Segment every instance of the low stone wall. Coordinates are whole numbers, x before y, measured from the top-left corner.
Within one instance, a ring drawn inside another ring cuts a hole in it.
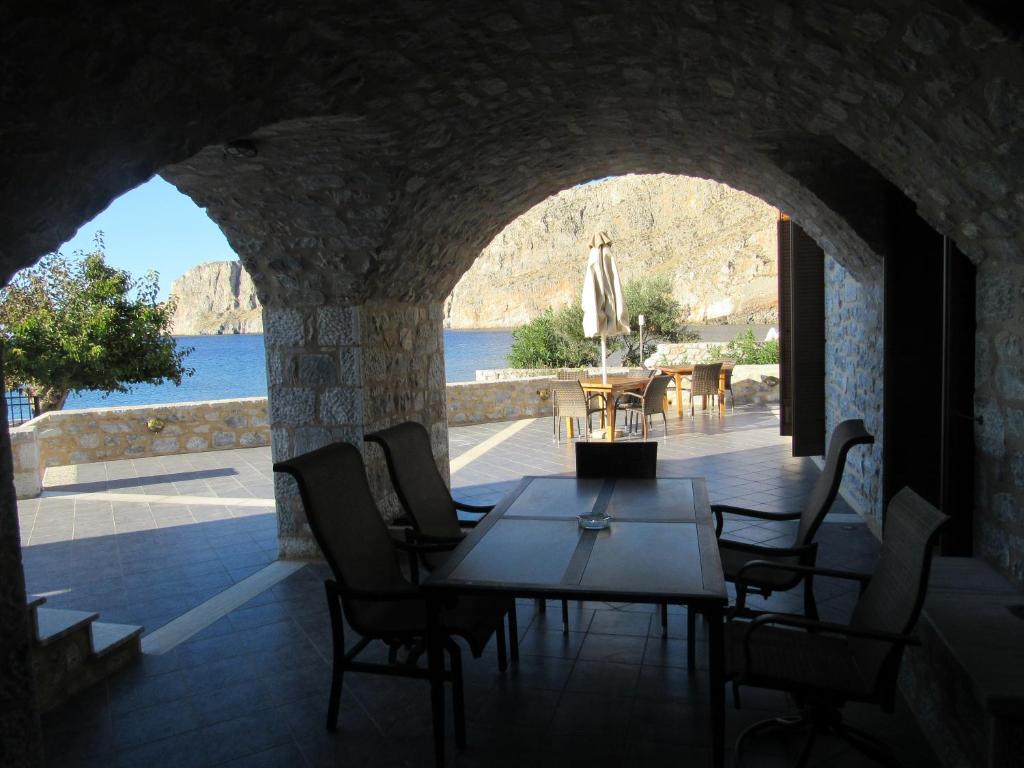
[[[14,447],[16,486],[19,499],[34,496],[41,491],[42,477],[47,467],[154,456],[270,445],[270,434],[266,397],[227,400],[48,412],[10,431]]]
[[[10,430],[17,498],[31,498],[40,494],[46,467],[269,445],[271,440],[266,398],[242,399],[49,412]],[[550,383],[554,378],[548,369],[540,376],[521,376],[535,371],[500,370],[498,380],[447,384],[447,417],[449,425],[463,425],[551,416]],[[737,366],[732,377],[735,403],[778,401],[778,366]],[[627,369],[609,369],[609,373],[622,373]]]
[[[551,415],[550,383],[554,379],[547,370],[548,375],[492,381],[453,383],[447,385],[447,414],[449,425],[463,425],[546,416]]]
[[[40,495],[42,487],[42,478],[41,465],[39,459],[39,449],[36,430],[28,426],[29,422],[10,429],[15,489],[17,498],[30,498]]]
[[[681,342],[679,343],[657,343],[655,352],[646,362],[647,366],[666,365],[681,365],[687,363],[701,363],[711,361],[713,349],[724,350],[728,342]]]
[[[478,369],[475,373],[475,379],[476,383],[518,380],[531,378],[546,377],[556,377],[558,369],[547,368],[533,369],[503,368],[499,369]],[[623,375],[629,372],[631,368],[619,366],[611,366],[607,368],[608,375]],[[602,371],[600,367],[586,368],[588,375],[600,375]]]

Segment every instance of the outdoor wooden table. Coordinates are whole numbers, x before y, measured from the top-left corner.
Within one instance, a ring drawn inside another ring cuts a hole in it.
[[[694,364],[675,366],[658,366],[659,373],[673,376],[675,381],[675,393],[678,417],[683,415],[681,392],[681,385],[683,376],[692,375]],[[730,381],[735,364],[731,362],[724,362],[719,377],[719,388],[718,399],[720,411],[724,409],[724,400],[725,392]],[[707,398],[703,395],[703,409],[707,410]]]
[[[605,404],[604,420],[606,427],[606,440],[614,441],[615,437],[616,397],[625,392],[643,392],[650,379],[646,377],[608,376],[606,383],[601,376],[587,377],[579,379],[580,384],[587,395],[600,394],[604,396]],[[573,438],[572,426],[567,418],[568,437]]]
[[[444,635],[439,630],[441,604],[459,594],[685,605],[709,618],[709,639],[712,765],[724,765],[724,672],[723,623],[727,594],[707,493],[703,478],[611,479],[583,479],[560,477],[525,477],[452,552],[448,559],[422,585],[427,600],[428,654],[436,765],[444,765]],[[591,532],[578,527],[576,514],[604,511],[613,518],[609,529]],[[690,666],[694,665],[694,647],[688,648]]]

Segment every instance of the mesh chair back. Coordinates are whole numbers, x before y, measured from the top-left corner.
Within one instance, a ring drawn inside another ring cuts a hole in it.
[[[576,443],[576,473],[578,478],[656,478],[658,442],[616,443],[592,442],[590,443]]]
[[[557,380],[578,380],[584,373],[583,369],[559,369],[557,372]]]
[[[339,585],[350,590],[388,591],[410,587],[397,566],[394,546],[382,517],[371,495],[361,454],[355,447],[347,443],[339,442],[291,459],[275,463],[274,471],[290,474],[297,482],[306,516],[313,534]]]
[[[636,378],[650,378],[657,372],[653,369],[649,370],[641,367],[642,368],[631,368],[627,370],[627,375]]]
[[[586,418],[588,415],[586,395],[578,380],[566,381],[552,381],[553,405],[556,415],[564,417],[579,417]]]
[[[698,364],[694,365],[691,379],[691,397],[717,395],[719,390],[719,381],[722,364],[722,362],[707,364]]]
[[[828,448],[825,464],[808,499],[807,504],[802,513],[794,544],[800,546],[810,543],[834,501],[839,491],[849,450],[856,445],[874,443],[874,437],[867,432],[862,419],[851,419],[839,423],[833,431]]]
[[[650,379],[643,393],[643,407],[645,415],[649,414],[662,413],[664,409],[664,401],[669,383],[674,379],[670,376],[666,375],[659,375]]]
[[[939,530],[949,518],[909,488],[903,488],[890,502],[887,509],[886,523],[879,561],[870,581],[855,606],[850,622],[853,627],[903,634],[910,632],[918,618],[926,593],[932,553]],[[871,679],[877,679],[887,661],[898,660],[900,649],[887,642],[868,640],[850,640],[863,671]]]
[[[380,445],[384,453],[392,483],[401,504],[418,531],[429,536],[456,537],[460,535],[457,512],[450,492],[434,460],[429,434],[423,425],[416,422],[408,421],[365,436],[365,440]]]

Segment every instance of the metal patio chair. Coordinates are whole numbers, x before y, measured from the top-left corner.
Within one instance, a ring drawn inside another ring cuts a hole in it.
[[[862,589],[848,623],[838,624],[783,614],[763,613],[749,621],[734,617],[725,627],[727,677],[735,685],[787,691],[800,708],[798,716],[775,718],[751,725],[739,737],[735,746],[738,766],[744,741],[752,735],[775,728],[810,731],[795,765],[806,765],[818,735],[832,732],[872,759],[891,766],[894,762],[885,746],[873,736],[843,722],[841,710],[847,702],[864,702],[880,706],[885,712],[893,712],[899,667],[905,646],[918,642],[911,634],[919,615],[926,593],[932,553],[938,533],[948,518],[907,487],[889,502],[880,557],[873,575],[772,562],[749,562],[737,576],[737,584],[743,584],[747,574],[769,570],[808,580],[816,575],[858,581]]]
[[[493,510],[493,505],[473,505],[454,499],[435,462],[428,432],[419,422],[408,421],[363,436],[365,441],[381,446],[392,484],[404,513],[391,524],[405,527],[406,541],[422,544],[447,544],[449,549],[440,551],[410,552],[410,571],[413,582],[418,583],[420,565],[429,573],[446,560],[451,549],[459,543],[466,533],[465,529],[475,527],[481,518],[465,519],[459,517],[460,511],[483,516]],[[508,612],[510,650],[513,661],[518,660],[518,634],[514,600],[509,600]]]
[[[770,512],[712,503],[711,509],[716,518],[716,532],[725,578],[729,581],[736,581],[737,574],[750,561],[754,560],[793,565],[812,566],[816,561],[817,543],[812,540],[838,494],[848,453],[856,445],[873,444],[874,438],[866,430],[862,419],[850,419],[842,422],[835,427],[830,440],[825,464],[802,512],[787,513]],[[766,521],[799,521],[792,541],[788,547],[764,546],[721,537],[725,513]],[[768,598],[773,592],[791,590],[803,581],[804,587],[804,610],[807,617],[816,618],[817,614],[813,591],[813,580],[804,581],[795,573],[776,570],[757,569],[747,571],[744,585],[737,584],[737,597],[742,597],[747,589]]]
[[[395,549],[422,553],[450,549],[450,544],[407,543],[393,540],[371,495],[360,451],[349,443],[339,442],[288,460],[274,463],[274,471],[286,473],[296,480],[310,529],[335,578],[324,580],[333,638],[332,680],[327,715],[327,730],[335,730],[345,671],[350,671],[428,679],[428,671],[414,665],[426,644],[426,603],[418,587],[407,580],[398,566]],[[456,740],[461,745],[465,743],[465,722],[460,648],[452,636],[464,638],[474,657],[479,657],[493,634],[499,641],[499,664],[503,661],[504,618],[509,602],[477,597],[460,597],[456,605],[443,609],[441,621],[446,634],[444,645],[450,662],[444,678],[451,682]],[[381,640],[392,649],[387,664],[362,662],[355,659],[371,642]],[[346,652],[344,631],[346,622],[361,638]],[[406,663],[396,663],[394,650],[401,645],[412,649]]]

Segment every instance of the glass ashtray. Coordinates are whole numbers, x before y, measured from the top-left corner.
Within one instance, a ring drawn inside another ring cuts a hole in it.
[[[586,530],[600,530],[607,529],[610,525],[612,518],[606,514],[592,515],[594,514],[582,514],[577,516],[578,526]]]

